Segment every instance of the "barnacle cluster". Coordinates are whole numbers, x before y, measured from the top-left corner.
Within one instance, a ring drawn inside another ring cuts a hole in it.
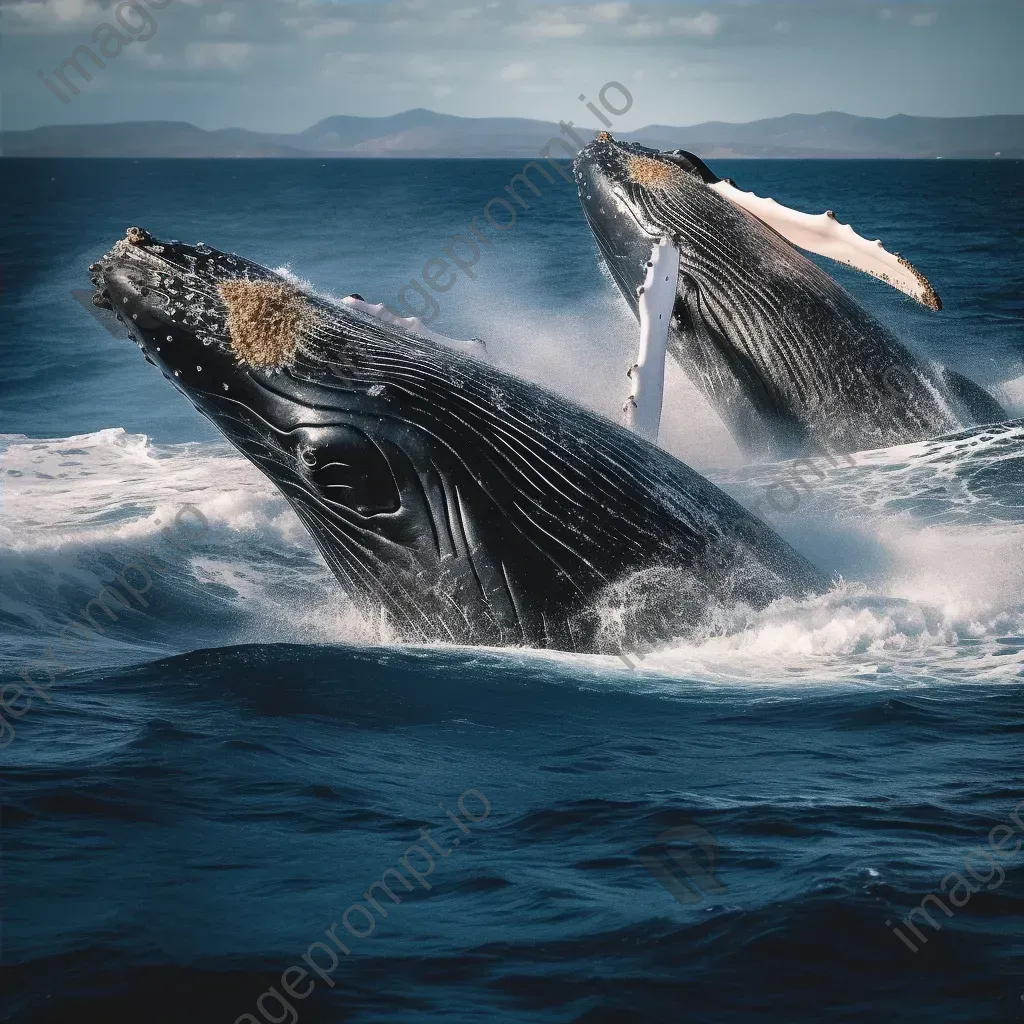
[[[663,189],[679,183],[685,177],[685,172],[678,166],[670,162],[639,155],[628,155],[626,162],[626,178],[649,189]]]
[[[236,279],[220,282],[218,290],[227,310],[227,324],[231,348],[241,363],[260,368],[282,367],[293,361],[300,338],[313,321],[313,313],[304,295],[297,289],[285,283]]]

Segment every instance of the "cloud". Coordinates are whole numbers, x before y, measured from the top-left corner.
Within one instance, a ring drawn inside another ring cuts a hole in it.
[[[938,12],[931,10],[919,11],[915,13],[885,7],[878,10],[878,17],[887,21],[896,19],[917,28],[926,28],[934,26],[937,22],[939,17]]]
[[[711,12],[705,11],[695,16],[687,17],[673,17],[669,19],[669,24],[677,33],[689,36],[710,38],[718,34],[722,26],[722,18]]]
[[[536,65],[531,62],[513,62],[503,67],[499,73],[499,78],[505,81],[519,81],[524,79],[531,75],[536,69]]]
[[[570,21],[563,12],[545,13],[520,24],[520,31],[529,36],[542,39],[558,39],[573,38],[581,36],[587,32],[588,26],[582,23]]]
[[[661,22],[644,19],[626,26],[625,33],[632,38],[642,39],[655,37],[664,34],[664,26]]]
[[[452,70],[449,63],[421,56],[417,56],[408,61],[406,70],[422,78],[435,79],[448,76]]]
[[[189,42],[185,49],[185,58],[188,66],[197,70],[226,70],[237,71],[245,67],[252,52],[252,45],[241,42]]]
[[[171,70],[177,67],[176,62],[170,57],[164,54],[158,53],[140,46],[131,46],[125,48],[123,52],[135,64],[148,71]]]
[[[627,2],[607,2],[605,3],[598,3],[590,8],[590,12],[597,20],[609,22],[617,22],[623,19],[630,11],[630,4]]]
[[[447,85],[439,85],[433,89],[432,93],[435,98],[443,98],[449,96],[453,93],[452,87]]]
[[[343,18],[334,18],[308,26],[303,33],[308,39],[329,38],[334,38],[352,33],[356,27],[356,22],[352,20]]]
[[[687,16],[673,16],[668,19],[667,25],[661,21],[645,17],[625,27],[625,34],[635,39],[653,39],[667,34],[695,38],[711,38],[718,34],[723,24],[723,18],[709,11],[704,11],[698,14]]]
[[[36,78],[36,68],[55,68],[78,45],[90,45],[95,26],[112,20],[120,0],[0,0],[3,33],[11,37],[4,51],[7,127],[22,127],[70,116],[93,121],[154,117],[193,120],[206,126],[301,127],[334,112],[377,114],[431,101],[440,110],[468,115],[567,116],[564,103],[612,78],[632,86],[635,69],[648,68],[636,105],[638,122],[719,118],[741,120],[803,108],[807,95],[827,107],[882,116],[905,106],[919,113],[981,113],[1020,86],[1021,72],[999,40],[1010,37],[1022,0],[991,0],[993,16],[971,17],[980,0],[216,0],[174,0],[154,13],[160,29],[152,41],[128,46],[103,95],[85,95],[66,111]],[[969,34],[972,52],[942,74],[905,37],[948,43],[958,32]],[[850,41],[889,68],[907,63],[906,87],[894,95],[879,76],[867,74]],[[693,86],[711,78],[694,70],[703,54],[729,88],[720,91]],[[786,54],[797,42],[808,45],[805,60]],[[432,91],[448,86],[453,92],[439,100]]]
[[[3,14],[5,20],[10,17],[16,18],[43,32],[62,33],[76,27],[84,27],[102,22],[107,20],[107,14],[97,0],[18,0],[5,6]]]
[[[236,16],[234,12],[225,10],[213,15],[205,16],[203,20],[203,27],[209,31],[220,32],[227,31],[236,22]]]

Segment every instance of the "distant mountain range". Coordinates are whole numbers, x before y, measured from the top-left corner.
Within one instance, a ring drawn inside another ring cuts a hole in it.
[[[0,133],[0,154],[6,157],[236,158],[341,158],[536,157],[552,138],[561,137],[557,123],[517,118],[466,118],[417,109],[386,117],[334,116],[296,134],[261,133],[235,128],[208,131],[185,122],[135,122],[49,127]],[[795,114],[741,124],[711,122],[689,127],[654,125],[629,133],[612,132],[619,138],[662,149],[683,148],[709,158],[1024,158],[1024,114],[959,118],[933,118],[902,115],[879,119],[832,112],[813,115]],[[556,144],[550,148],[555,158],[569,156],[564,147]],[[595,130],[575,129],[580,137],[589,141]]]

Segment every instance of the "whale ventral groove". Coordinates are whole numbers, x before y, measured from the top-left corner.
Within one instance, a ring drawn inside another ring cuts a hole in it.
[[[694,471],[629,431],[440,340],[316,294],[252,261],[205,246],[157,240],[145,233],[118,244],[91,269],[98,296],[110,304],[151,363],[277,486],[307,528],[343,588],[363,614],[402,640],[604,651],[705,630],[723,603],[763,607],[781,595],[800,596],[828,588],[829,581],[759,520]]]

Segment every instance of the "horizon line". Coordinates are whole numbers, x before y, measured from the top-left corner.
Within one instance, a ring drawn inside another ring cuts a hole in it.
[[[123,119],[106,121],[60,122],[44,123],[28,128],[0,128],[0,135],[18,132],[28,132],[54,128],[79,128],[134,124],[168,124],[187,125],[203,132],[240,131],[271,135],[289,135],[300,134],[326,121],[338,118],[348,118],[360,120],[386,120],[408,114],[422,113],[465,121],[510,120],[531,122],[547,125],[560,123],[543,118],[502,114],[474,116],[445,113],[425,107],[415,107],[381,115],[343,113],[326,115],[304,128],[279,131],[230,125],[216,128],[205,128],[191,121],[171,118]],[[659,127],[690,129],[711,125],[742,126],[795,117],[815,118],[836,115],[862,120],[887,121],[902,118],[937,121],[970,120],[1024,117],[1024,113],[998,113],[955,115],[930,115],[899,113],[884,116],[852,114],[841,110],[832,109],[809,113],[798,111],[741,121],[712,119],[686,124],[669,124],[665,122],[652,122],[635,129],[618,132],[624,136]],[[596,132],[601,129],[575,125],[578,130]]]

